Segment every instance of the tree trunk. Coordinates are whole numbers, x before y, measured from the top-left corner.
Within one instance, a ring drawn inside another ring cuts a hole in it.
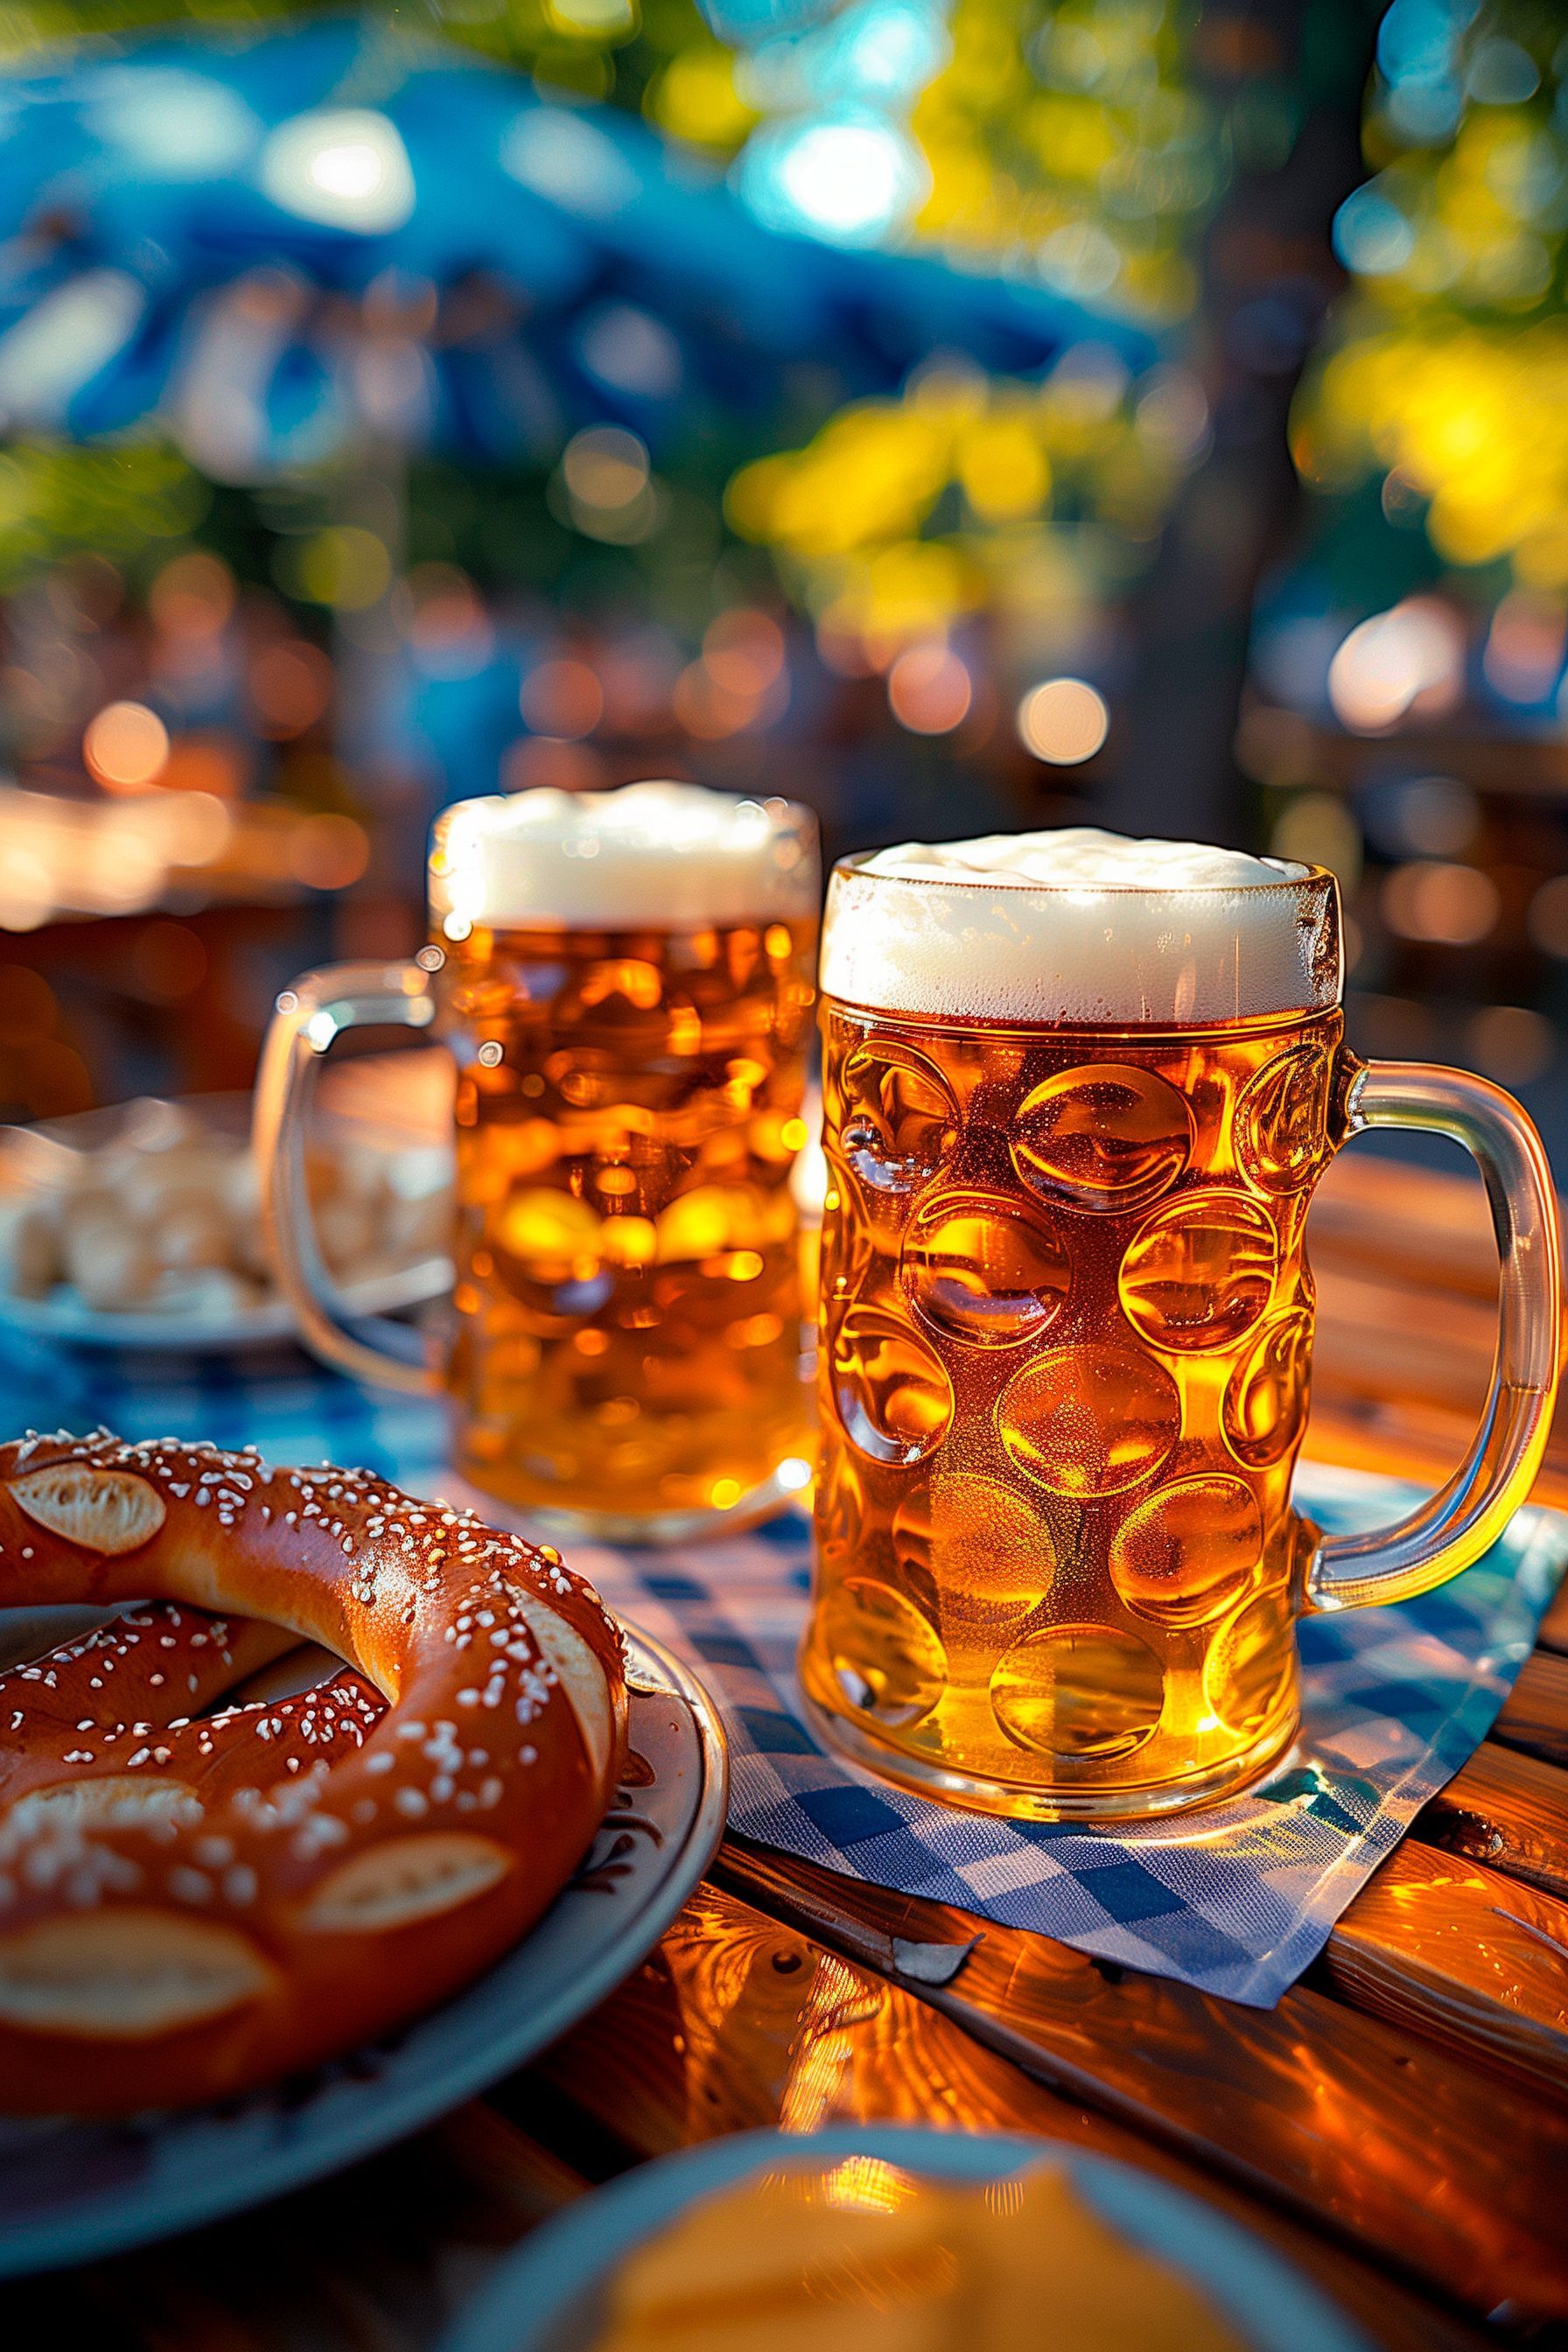
[[[1173,506],[1154,565],[1134,606],[1132,667],[1119,743],[1101,806],[1107,823],[1122,829],[1252,845],[1248,793],[1233,751],[1258,579],[1285,545],[1298,495],[1288,444],[1289,411],[1304,363],[1343,278],[1329,242],[1333,214],[1365,174],[1360,142],[1362,105],[1382,5],[1367,0],[1209,0],[1194,29],[1194,81],[1227,129],[1234,159],[1230,184],[1203,241],[1194,359],[1210,400],[1213,442]],[[1297,126],[1288,146],[1279,127],[1293,110]]]

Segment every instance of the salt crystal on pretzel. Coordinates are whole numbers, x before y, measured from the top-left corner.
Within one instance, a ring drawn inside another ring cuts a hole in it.
[[[67,1647],[74,1654],[0,1677],[0,1738],[23,1762],[0,1774],[0,2107],[7,2111],[121,2111],[227,2095],[372,2038],[445,1996],[497,1958],[545,1910],[590,1843],[616,1789],[625,1741],[626,1693],[619,1632],[589,1587],[558,1556],[437,1504],[421,1504],[363,1472],[268,1469],[252,1451],[238,1455],[172,1441],[127,1445],[103,1433],[0,1445],[0,1603],[102,1603],[156,1597],[271,1622],[350,1661],[322,1689],[257,1708],[83,1707],[70,1748],[58,1745],[84,1658],[99,1661],[135,1632],[139,1643],[116,1662],[120,1688],[147,1704],[154,1688],[150,1654],[139,1654],[145,1625]],[[168,1656],[188,1660],[200,1626],[184,1622]],[[28,1759],[30,1724],[52,1768],[41,1775]]]

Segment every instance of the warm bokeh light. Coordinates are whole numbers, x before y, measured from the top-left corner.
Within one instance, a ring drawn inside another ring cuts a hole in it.
[[[691,663],[677,677],[670,696],[675,720],[688,733],[700,740],[718,740],[746,730],[757,721],[763,711],[763,698],[753,692],[737,693],[722,685],[704,660]]]
[[[247,677],[250,696],[262,732],[277,740],[298,735],[321,719],[330,705],[333,684],[333,667],[324,652],[305,639],[294,638],[264,647],[253,659]]]
[[[355,820],[339,814],[321,813],[299,820],[289,840],[289,866],[295,877],[311,888],[332,891],[346,887],[363,877],[369,863],[369,841],[364,830]]]
[[[1104,746],[1110,729],[1110,711],[1104,698],[1086,681],[1072,677],[1060,677],[1040,683],[1025,695],[1018,707],[1016,721],[1020,740],[1034,756],[1053,765],[1073,765],[1090,759]]]
[[[183,736],[174,740],[165,764],[157,780],[159,789],[219,802],[237,798],[245,787],[247,761],[245,746],[236,738]]]
[[[103,707],[88,725],[82,740],[82,755],[89,772],[100,784],[110,792],[132,793],[144,791],[157,781],[168,760],[171,739],[162,719],[143,704],[120,700]]]
[[[757,121],[756,110],[742,99],[736,85],[734,58],[718,44],[705,44],[682,50],[669,62],[648,93],[647,109],[659,126],[673,137],[692,145],[728,150],[740,142]]]
[[[169,636],[201,640],[216,635],[233,616],[237,593],[234,573],[220,557],[204,550],[193,550],[172,560],[158,572],[148,593],[148,608],[156,627]]]
[[[358,525],[332,525],[297,541],[284,541],[276,560],[279,582],[286,591],[311,603],[351,612],[368,610],[385,593],[392,582],[391,556],[385,543],[374,532]]]
[[[1453,706],[1462,688],[1465,635],[1458,615],[1435,597],[1411,598],[1352,628],[1333,656],[1328,674],[1328,694],[1336,717],[1354,733],[1377,733],[1395,726],[1409,714],[1435,715]]]
[[[536,734],[572,740],[592,734],[604,715],[604,693],[595,671],[584,661],[570,657],[557,657],[540,663],[523,680],[520,695],[521,716]]]
[[[512,793],[542,788],[570,792],[598,790],[609,781],[603,757],[585,742],[548,737],[524,737],[510,746],[502,758],[500,780],[503,791]]]
[[[1379,903],[1384,920],[1392,931],[1413,941],[1458,947],[1477,944],[1493,930],[1501,909],[1498,888],[1489,876],[1475,867],[1436,860],[1410,862],[1392,868],[1384,878]]]
[[[1319,791],[1307,791],[1295,796],[1279,816],[1272,829],[1269,845],[1273,855],[1285,860],[1324,866],[1336,875],[1344,889],[1352,890],[1360,879],[1363,862],[1362,832],[1352,814],[1334,793]]]
[[[761,696],[783,676],[786,655],[784,634],[777,622],[765,612],[739,606],[722,614],[710,623],[703,637],[703,661],[719,688],[738,696]]]
[[[208,954],[200,937],[189,925],[159,918],[143,925],[134,937],[130,949],[130,978],[136,993],[145,1002],[164,1006],[187,1000],[200,989],[208,972]]]
[[[1532,898],[1527,918],[1528,934],[1533,945],[1542,952],[1568,961],[1568,875],[1560,875],[1545,881]]]
[[[1568,655],[1568,613],[1563,597],[1517,589],[1501,599],[1493,616],[1483,656],[1483,672],[1489,685],[1506,699],[1524,706],[1547,700],[1556,691]]]
[[[928,735],[946,734],[960,725],[970,710],[973,693],[972,676],[962,659],[946,646],[911,646],[900,654],[889,670],[887,690],[889,708],[900,725],[911,732]]]
[[[1466,1057],[1500,1084],[1511,1087],[1527,1087],[1545,1075],[1556,1057],[1556,1034],[1552,1024],[1537,1011],[1516,1005],[1480,1006],[1470,1017],[1463,1032]]]
[[[595,425],[580,430],[568,443],[561,459],[558,480],[564,492],[565,510],[562,517],[585,535],[611,544],[636,545],[650,537],[662,517],[663,501],[651,476],[648,450],[637,435],[617,425]]]
[[[628,506],[646,489],[650,476],[647,446],[632,432],[615,426],[594,426],[580,431],[568,442],[561,461],[562,472],[573,498],[590,507],[612,510]]]

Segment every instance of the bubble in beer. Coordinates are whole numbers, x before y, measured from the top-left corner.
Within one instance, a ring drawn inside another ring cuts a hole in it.
[[[949,1336],[981,1346],[1006,1345],[1041,1334],[1059,1312],[1070,1285],[1070,1264],[1065,1245],[1058,1235],[1002,1200],[984,1196],[947,1195],[924,1207],[909,1228],[902,1248],[900,1276],[910,1301],[923,1319]]]
[[[1086,1345],[1058,1349],[1031,1360],[1014,1376],[997,1406],[998,1427],[1008,1455],[1022,1471],[1052,1492],[1086,1499],[1123,1492],[1155,1472],[1167,1459],[1181,1433],[1181,1399],[1175,1383],[1163,1366],[1138,1351],[1111,1346]]]
[[[910,1725],[927,1714],[941,1697],[948,1677],[946,1654],[934,1628],[910,1601],[889,1586],[871,1579],[851,1578],[828,1593],[822,1605],[816,1633],[817,1646],[825,1652],[839,1687],[851,1707],[889,1725]]]
[[[954,1143],[960,1124],[959,1109],[939,1070],[911,1048],[868,1046],[850,1055],[843,1075],[845,1109],[841,1130],[841,1146],[860,1181],[879,1192],[906,1191],[930,1179]]]
[[[1107,1064],[1059,1071],[1031,1091],[1019,1108],[1008,1148],[1021,1181],[1042,1197],[1087,1210],[1121,1213],[1151,1204],[1167,1190],[1186,1166],[1193,1141],[1192,1119],[1184,1098],[1158,1074],[1131,1066]]]
[[[1290,1193],[1310,1181],[1325,1156],[1331,1064],[1328,1049],[1316,1041],[1297,1045],[1258,1072],[1245,1087],[1237,1108],[1237,1153],[1247,1172],[1260,1188],[1272,1194]]]
[[[1308,1401],[1308,1369],[1312,1334],[1312,1317],[1303,1307],[1269,1319],[1260,1327],[1237,1367],[1226,1388],[1222,1416],[1225,1437],[1237,1459],[1250,1469],[1264,1469],[1284,1459],[1300,1436]]]
[[[1296,1660],[1288,1596],[1282,1590],[1264,1594],[1247,1603],[1215,1630],[1204,1666],[1204,1690],[1208,1710],[1238,1735],[1253,1735],[1260,1731],[1283,1706],[1295,1676]]]
[[[850,1442],[873,1461],[909,1465],[931,1453],[941,1444],[953,1415],[953,1394],[947,1372],[931,1348],[900,1319],[880,1308],[855,1306],[844,1315],[832,1339],[832,1396],[838,1418]]]
[[[1158,1723],[1164,1696],[1162,1663],[1146,1644],[1125,1630],[1090,1625],[1062,1625],[1027,1634],[1005,1653],[991,1676],[990,1694],[993,1711],[1004,1734],[1018,1747],[1055,1756],[1108,1759],[1131,1754],[1151,1738]]]
[[[1259,1204],[1244,1194],[1215,1191],[1187,1195],[1155,1213],[1142,1227],[1126,1252],[1119,1276],[1122,1310],[1139,1333],[1157,1347],[1181,1352],[1195,1352],[1225,1346],[1240,1339],[1263,1314],[1270,1298],[1278,1265],[1278,1237],[1271,1219]]]
[[[1237,1478],[1205,1474],[1168,1486],[1136,1506],[1114,1534],[1110,1551],[1110,1577],[1121,1600],[1132,1612],[1165,1626],[1193,1626],[1215,1619],[1236,1601],[1258,1564],[1264,1542],[1259,1508],[1250,1490]]]

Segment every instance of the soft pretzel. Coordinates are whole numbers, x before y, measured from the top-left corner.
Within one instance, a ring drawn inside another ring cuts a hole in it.
[[[125,1770],[130,1756],[151,1742],[151,1767],[211,1800],[220,1790],[280,1779],[358,1748],[385,1712],[385,1700],[348,1667],[296,1696],[213,1709],[216,1702],[295,1646],[293,1634],[258,1620],[230,1619],[174,1603],[157,1602],[122,1612],[112,1622],[67,1643],[35,1662],[0,1672],[0,1809],[35,1789],[71,1777],[101,1779]]]
[[[0,2110],[113,2112],[228,2095],[382,2033],[472,1978],[542,1915],[586,1849],[614,1792],[625,1743],[625,1684],[619,1633],[590,1588],[555,1555],[354,1471],[269,1469],[258,1458],[169,1440],[130,1445],[101,1433],[0,1445],[0,1603],[172,1601],[265,1619],[339,1653],[351,1666],[301,1700],[193,1717],[184,1704],[165,1715],[149,1642],[187,1659],[185,1699],[222,1695],[261,1638],[223,1633],[230,1665],[190,1666],[199,1621],[163,1628],[121,1619],[51,1660],[1,1676],[0,1748],[11,1752],[0,1779]],[[101,1680],[133,1701],[82,1707],[75,1745],[61,1748],[61,1670],[100,1664],[133,1633],[137,1639]],[[359,1675],[390,1704],[376,1722]]]

